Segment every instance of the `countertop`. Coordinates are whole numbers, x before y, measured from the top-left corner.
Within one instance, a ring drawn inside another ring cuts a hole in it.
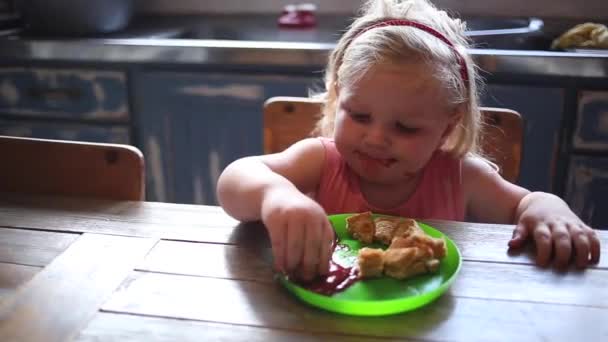
[[[136,18],[128,29],[121,32],[95,37],[51,37],[25,33],[0,38],[0,61],[57,61],[78,62],[195,65],[225,65],[293,68],[300,67],[316,69],[323,68],[330,52],[349,21],[348,17],[319,17],[319,24],[316,28],[305,30],[279,29],[276,24],[276,16],[253,15],[247,16],[207,16],[153,17]],[[602,51],[558,52],[528,44],[521,48],[493,48],[492,44],[486,49],[482,43],[469,50],[473,59],[482,70],[489,73],[503,73],[524,75],[599,78],[608,78],[608,52]],[[546,45],[547,37],[535,37],[535,42],[540,41]],[[504,41],[506,37],[494,41]]]

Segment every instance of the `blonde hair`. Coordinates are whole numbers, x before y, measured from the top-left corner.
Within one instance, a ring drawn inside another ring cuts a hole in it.
[[[325,92],[317,95],[324,100],[323,115],[316,128],[316,133],[323,136],[333,135],[337,103],[337,87],[356,82],[373,64],[382,63],[426,62],[435,71],[434,76],[446,90],[448,104],[460,110],[461,119],[441,148],[456,157],[461,157],[468,153],[480,154],[478,142],[481,125],[481,116],[478,104],[477,86],[478,78],[476,69],[467,51],[469,44],[465,35],[465,24],[458,19],[452,19],[443,11],[439,10],[427,0],[368,0],[362,9],[362,15],[352,23],[348,30],[342,37],[330,56],[325,76]],[[360,34],[362,30],[386,19],[405,19],[428,26],[441,34],[451,42],[453,48],[427,31],[415,27],[390,25],[371,29]],[[462,66],[459,55],[463,57],[468,80],[462,77]]]

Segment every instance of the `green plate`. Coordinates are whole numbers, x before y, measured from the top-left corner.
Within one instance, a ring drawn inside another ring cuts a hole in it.
[[[418,222],[421,228],[429,235],[433,237],[444,237],[447,245],[447,256],[441,260],[439,271],[435,274],[422,275],[403,280],[399,280],[388,277],[383,277],[358,281],[343,291],[330,296],[323,295],[306,289],[291,281],[284,275],[279,276],[280,282],[297,297],[308,304],[327,310],[344,314],[363,316],[376,316],[393,314],[413,310],[429,303],[444,293],[454,280],[461,266],[461,257],[460,252],[452,240],[439,231],[425,224]],[[337,250],[332,257],[335,262],[345,267],[349,267],[356,264],[358,250],[366,246],[354,239],[346,232],[346,218],[352,214],[329,215],[329,219],[336,232],[340,244],[347,244],[351,250]],[[383,247],[379,244],[374,244],[370,247]]]

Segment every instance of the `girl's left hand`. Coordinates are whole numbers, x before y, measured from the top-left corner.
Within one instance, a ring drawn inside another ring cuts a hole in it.
[[[509,242],[509,248],[520,248],[528,238],[532,237],[536,245],[537,255],[536,263],[540,266],[547,266],[553,254],[556,268],[566,268],[574,255],[576,267],[582,268],[599,262],[600,256],[600,242],[594,230],[581,221],[569,208],[565,202],[558,197],[547,193],[534,192],[529,194],[523,198],[518,208],[517,225]]]

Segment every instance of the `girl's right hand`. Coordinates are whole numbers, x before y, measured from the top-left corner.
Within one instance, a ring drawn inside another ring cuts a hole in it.
[[[276,270],[291,274],[306,280],[311,280],[318,274],[324,275],[328,273],[334,238],[334,232],[322,207],[312,199],[295,189],[278,187],[269,191],[265,194],[261,209],[262,220],[266,227],[270,237],[274,258],[274,266]]]

